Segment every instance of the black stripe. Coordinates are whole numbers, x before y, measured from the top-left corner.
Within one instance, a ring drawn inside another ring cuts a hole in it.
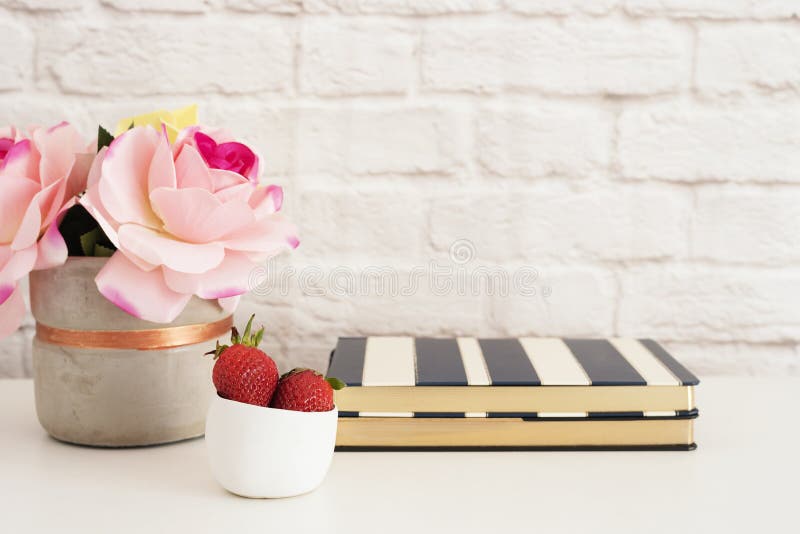
[[[416,354],[416,367],[417,371],[416,386],[464,386],[468,385],[462,359],[456,339],[417,338],[415,342]]]
[[[531,419],[538,418],[538,414],[535,412],[487,412],[487,418],[512,418]]]
[[[607,386],[616,385],[647,385],[646,381],[616,349],[607,339],[564,339],[565,343],[582,366],[591,380],[593,385]]]
[[[681,364],[660,345],[655,341],[651,339],[641,339],[640,342],[654,355],[681,381],[682,385],[695,385],[699,384],[699,379],[685,367]]]
[[[343,418],[355,417],[359,417],[359,412],[357,411],[339,411],[338,413],[338,417]]]
[[[631,418],[640,419],[644,418],[644,413],[640,411],[632,411],[628,412],[588,412],[588,417],[595,419],[611,418],[616,419],[629,419]]]
[[[609,446],[477,446],[335,446],[335,452],[437,452],[460,451],[587,451],[694,451],[697,447],[696,443],[689,444],[661,445]]]
[[[492,385],[496,386],[513,385],[541,385],[539,378],[526,353],[517,339],[479,339],[479,343],[482,350],[485,362],[491,379]]]
[[[465,418],[465,413],[461,412],[415,412],[414,415],[415,418]]]
[[[349,386],[361,386],[363,374],[366,345],[366,338],[339,338],[336,349],[333,352],[327,374],[329,376],[338,378],[344,382]]]

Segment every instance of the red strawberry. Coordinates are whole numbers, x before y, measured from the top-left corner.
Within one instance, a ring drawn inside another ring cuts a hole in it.
[[[267,354],[257,348],[264,335],[264,327],[251,335],[251,328],[254,317],[252,315],[241,338],[235,327],[232,329],[231,346],[217,344],[216,350],[210,352],[216,360],[213,370],[213,382],[219,395],[223,398],[253,405],[268,406],[276,387],[279,377],[276,364]]]
[[[282,376],[275,391],[269,407],[290,410],[308,412],[320,412],[332,410],[334,406],[333,391],[343,388],[345,384],[338,379],[330,377],[326,379],[323,375],[313,370],[304,368],[296,368]]]

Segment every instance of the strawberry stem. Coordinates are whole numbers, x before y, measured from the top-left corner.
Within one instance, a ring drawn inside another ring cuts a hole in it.
[[[248,321],[242,336],[234,325],[231,329],[231,345],[235,345],[239,344],[250,347],[257,348],[263,339],[265,330],[263,326],[255,333],[251,333],[255,314],[252,314]],[[213,354],[215,360],[220,357],[223,351],[231,346],[227,344],[221,345],[217,340],[215,349],[204,354],[208,355]]]

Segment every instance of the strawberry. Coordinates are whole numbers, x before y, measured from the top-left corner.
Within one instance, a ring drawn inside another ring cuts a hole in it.
[[[321,374],[313,370],[305,368],[296,368],[286,374],[282,375],[270,404],[271,408],[308,412],[320,412],[333,410],[334,405],[333,392],[346,386],[341,380],[332,377],[326,378]]]
[[[276,364],[267,354],[257,348],[262,340],[264,333],[263,327],[251,335],[251,328],[254,316],[251,317],[241,338],[236,328],[232,328],[231,345],[220,345],[218,341],[216,349],[207,354],[214,354],[213,382],[219,395],[223,398],[253,405],[268,406],[276,387],[279,377]]]

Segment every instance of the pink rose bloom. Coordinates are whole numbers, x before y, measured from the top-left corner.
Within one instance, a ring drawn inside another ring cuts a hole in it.
[[[32,270],[49,268],[63,263],[67,257],[67,247],[58,230],[58,223],[63,213],[74,204],[76,195],[85,188],[87,174],[93,155],[87,153],[85,142],[73,127],[66,122],[49,128],[32,128],[27,136],[15,128],[0,128],[0,338],[9,335],[18,327],[24,316],[25,310],[22,293],[18,289],[18,282]]]
[[[233,141],[223,132],[192,126],[181,133],[175,145],[171,146],[165,133],[146,126],[128,130],[99,152],[89,174],[87,191],[81,201],[118,249],[96,277],[97,287],[104,296],[131,315],[153,322],[172,322],[194,294],[203,299],[218,299],[223,308],[232,309],[241,294],[247,292],[250,273],[257,264],[282,251],[298,246],[294,226],[277,213],[282,205],[282,191],[278,186],[257,187],[258,157],[246,145]]]
[[[248,147],[242,143],[236,141],[230,133],[223,129],[209,129],[198,126],[192,126],[183,130],[176,141],[176,146],[180,147],[183,144],[189,144],[195,147],[209,167],[215,169],[228,170],[244,176],[253,183],[258,184],[260,161],[257,155]]]

